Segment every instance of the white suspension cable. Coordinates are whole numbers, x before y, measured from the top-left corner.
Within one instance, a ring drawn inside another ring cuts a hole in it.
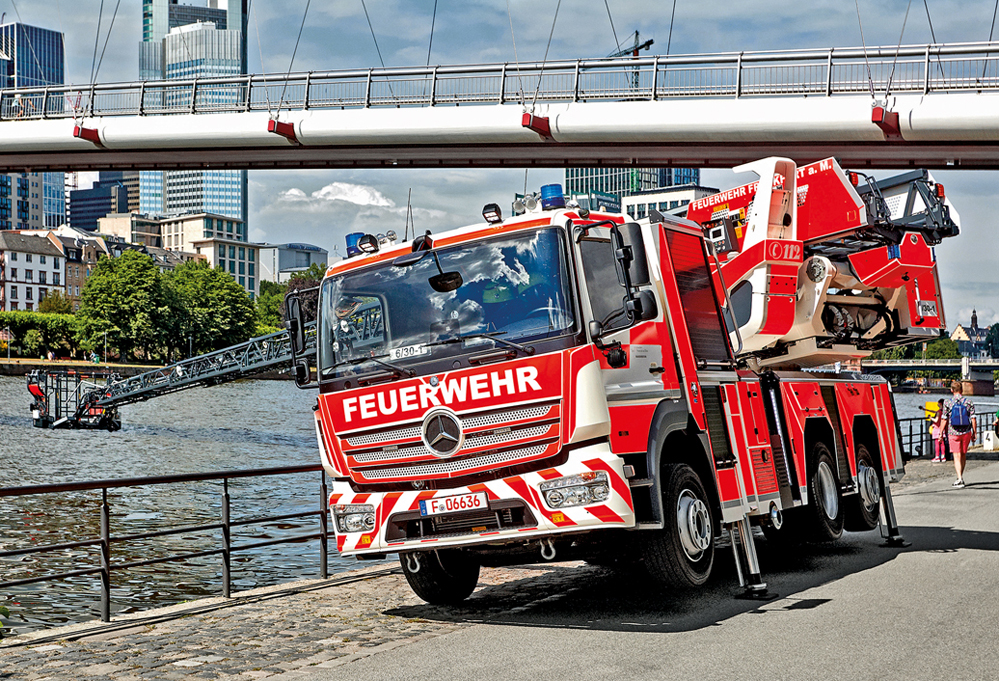
[[[102,49],[100,58],[98,61],[96,69],[94,73],[94,81],[96,81],[102,63],[114,24],[121,0],[118,0],[109,26],[104,45]]]
[[[277,114],[279,114],[284,102],[284,98],[297,52],[311,2],[311,0],[307,0],[302,20],[296,41],[290,61],[284,84],[277,108]]]
[[[908,15],[911,8],[912,0],[909,0],[903,22],[899,40],[892,66],[886,86],[885,95],[885,102],[887,102],[889,96],[899,52],[904,33]]]
[[[865,61],[869,83],[870,92],[872,99],[876,99],[871,70],[866,47],[866,42],[864,36],[860,13],[859,6],[859,0],[855,0],[858,23],[860,30]]]
[[[561,0],[558,0],[555,11],[552,25],[541,69],[538,78],[538,82],[531,109],[532,113],[533,113],[540,90],[543,78],[544,69],[545,67],[557,20],[558,13],[560,8]]]
[[[608,0],[604,0],[605,7],[607,12],[611,28],[615,43],[615,51],[620,51],[620,42],[617,37],[616,30],[614,25]]]
[[[516,66],[517,68],[521,105],[526,111],[525,95],[517,50],[516,46],[512,16],[509,0],[506,1],[513,45]]]

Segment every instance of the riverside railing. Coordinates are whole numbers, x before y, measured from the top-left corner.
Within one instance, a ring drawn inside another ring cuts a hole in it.
[[[51,86],[2,91],[0,95],[0,120],[266,111],[274,115],[283,110],[491,104],[635,100],[652,100],[683,97],[822,96],[871,93],[882,100],[890,93],[925,94],[933,92],[999,90],[999,41],[858,48],[839,48],[611,58],[564,61],[332,71],[123,83]]]
[[[221,556],[223,597],[231,596],[231,558],[234,553],[280,544],[318,540],[320,553],[320,577],[328,578],[328,526],[327,505],[328,491],[325,473],[320,465],[303,466],[159,476],[0,488],[0,499],[101,489],[100,522],[100,535],[70,542],[15,549],[0,552],[0,559],[96,546],[100,548],[99,565],[38,576],[0,582],[0,589],[98,574],[101,584],[101,620],[110,622],[111,604],[111,572],[163,563],[185,561],[210,556]],[[210,481],[221,480],[221,516],[216,523],[190,525],[134,534],[115,535],[112,531],[108,490],[117,488]],[[229,483],[232,479],[287,475],[311,472],[320,472],[320,502],[316,510],[232,520]],[[221,530],[218,548],[125,562],[114,562],[113,546],[127,542],[217,530]],[[313,517],[319,517],[319,530],[311,533],[234,545],[230,531],[235,527]]]
[[[933,443],[930,431],[930,423],[926,418],[918,417],[899,419],[899,432],[901,437],[903,450],[907,458],[914,457],[933,456]],[[984,442],[984,434],[992,429],[997,411],[976,413],[977,429],[977,437],[976,442],[980,443]]]

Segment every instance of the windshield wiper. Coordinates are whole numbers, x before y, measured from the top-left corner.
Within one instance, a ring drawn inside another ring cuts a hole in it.
[[[429,347],[462,342],[469,339],[487,338],[499,343],[518,350],[528,355],[533,355],[536,349],[532,346],[527,346],[508,340],[498,337],[502,334],[507,332],[492,332],[490,333],[471,333],[437,341],[425,344]]]
[[[334,369],[346,365],[358,365],[367,362],[373,362],[389,369],[398,377],[402,376],[411,377],[417,375],[414,370],[401,367],[397,365],[386,362],[380,358],[389,357],[388,353],[376,356],[360,357],[341,361],[327,368],[323,373],[324,378],[328,376]]]

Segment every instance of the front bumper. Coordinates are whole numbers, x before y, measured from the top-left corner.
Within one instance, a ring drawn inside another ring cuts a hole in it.
[[[630,528],[635,526],[635,514],[628,483],[624,475],[622,460],[611,452],[608,443],[599,443],[571,451],[565,464],[544,470],[451,489],[398,492],[368,493],[354,492],[346,481],[334,481],[329,499],[331,511],[338,506],[367,504],[374,507],[374,527],[368,531],[340,532],[334,519],[338,551],[345,556],[391,553],[424,549],[524,541],[537,536],[554,536],[605,528]],[[540,490],[542,483],[573,475],[587,474],[602,471],[608,476],[609,495],[604,501],[565,508],[553,508],[547,504]],[[420,502],[429,499],[483,491],[488,497],[488,509],[441,516],[420,516]]]

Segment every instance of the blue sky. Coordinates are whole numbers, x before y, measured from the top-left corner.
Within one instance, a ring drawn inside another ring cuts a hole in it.
[[[436,231],[478,221],[482,204],[495,202],[508,206],[510,195],[524,184],[524,170],[453,170],[254,171],[250,175],[250,237],[263,242],[306,241],[333,249],[349,231],[402,231],[408,191],[412,188],[416,227]],[[562,0],[549,53],[551,59],[604,56],[615,49],[615,38],[627,43],[635,31],[656,41],[650,53],[664,54],[669,40],[671,54],[860,46],[857,4],[840,0],[789,3],[772,0],[725,2],[678,0],[670,39],[671,0]],[[999,249],[996,245],[994,205],[999,173],[982,171],[934,172],[961,213],[964,234],[937,247],[949,326],[968,322],[972,308],[978,308],[980,323],[999,322]],[[514,42],[519,60],[540,60],[544,56],[558,0],[438,0],[430,64],[514,61]],[[904,45],[931,41],[927,5],[937,42],[987,41],[996,0],[858,0],[866,45],[896,46],[905,20]],[[378,67],[379,60],[360,0],[315,0],[310,6],[293,71]],[[67,82],[89,83],[101,0],[0,0],[0,11],[26,22],[66,33]],[[427,64],[434,0],[365,0],[383,60],[390,66]],[[287,72],[307,0],[252,0],[248,36],[250,71]],[[141,2],[126,0],[120,4],[99,73],[100,82],[136,80],[138,45],[141,35]],[[702,184],[724,188],[739,183],[731,172],[716,170],[702,173]],[[561,181],[560,170],[530,171],[529,186]],[[116,0],[105,0],[99,43],[103,46]]]

